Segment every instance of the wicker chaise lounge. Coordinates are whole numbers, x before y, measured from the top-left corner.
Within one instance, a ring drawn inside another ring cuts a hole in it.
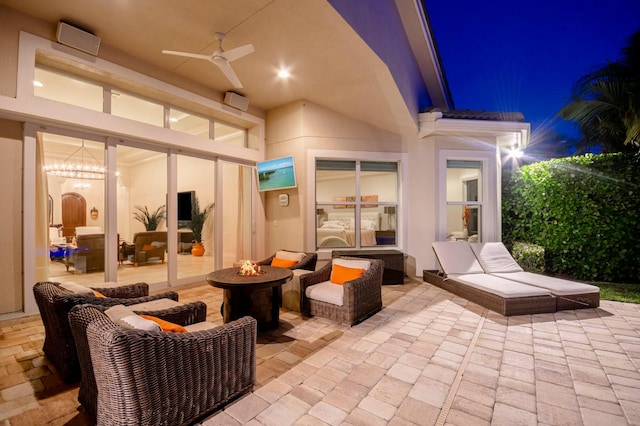
[[[45,354],[65,382],[74,382],[80,378],[80,367],[73,338],[68,321],[68,314],[72,306],[89,303],[103,306],[126,305],[132,305],[165,298],[178,301],[178,293],[171,291],[149,297],[149,286],[145,283],[115,286],[107,284],[99,284],[89,288],[99,292],[107,298],[102,298],[76,294],[61,287],[59,282],[37,282],[33,288],[34,295],[45,330],[45,338],[43,348]]]
[[[86,339],[78,337],[78,342],[89,350],[80,349],[84,368],[91,368],[94,374],[96,394],[88,395],[97,402],[94,418],[99,425],[149,424],[180,425],[192,424],[232,400],[252,389],[256,376],[256,360],[255,356],[257,324],[255,319],[246,316],[218,327],[210,323],[196,322],[202,317],[180,318],[173,316],[172,321],[197,331],[177,333],[126,328],[112,321],[104,312],[104,308],[86,305],[74,308],[69,317],[76,336],[85,335]],[[171,320],[167,316],[157,314],[165,319]]]
[[[548,290],[485,274],[467,242],[435,242],[432,247],[442,268],[442,272],[434,271],[423,271],[423,279],[428,282],[466,299],[505,316],[555,312],[556,308],[555,297]]]
[[[472,249],[485,273],[549,290],[556,298],[556,310],[563,310],[598,307],[600,298],[599,287],[577,282],[524,271],[513,258],[502,242],[488,242],[486,243],[469,243]]]

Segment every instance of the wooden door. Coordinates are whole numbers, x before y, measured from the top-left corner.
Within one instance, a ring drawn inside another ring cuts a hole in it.
[[[63,235],[67,237],[67,241],[70,242],[75,233],[76,226],[86,226],[86,201],[84,197],[77,193],[72,192],[62,194],[62,199],[61,203],[62,213]]]

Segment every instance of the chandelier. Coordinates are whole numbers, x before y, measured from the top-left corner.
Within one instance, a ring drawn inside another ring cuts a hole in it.
[[[64,160],[64,161],[50,165],[44,167],[46,173],[51,175],[69,178],[88,180],[100,180],[105,178],[105,169],[89,151],[85,147],[84,140],[82,140],[82,145]]]

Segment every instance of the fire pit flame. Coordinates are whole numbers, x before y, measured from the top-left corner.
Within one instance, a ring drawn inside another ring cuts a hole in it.
[[[240,275],[247,276],[255,276],[264,273],[264,271],[262,271],[260,267],[261,266],[256,263],[254,263],[250,260],[244,260],[240,268]]]

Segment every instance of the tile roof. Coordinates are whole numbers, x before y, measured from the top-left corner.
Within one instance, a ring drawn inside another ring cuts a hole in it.
[[[497,121],[523,122],[525,121],[524,116],[521,112],[496,112],[480,110],[460,110],[442,111],[438,108],[429,108],[422,112],[434,112],[438,111],[442,113],[442,118],[453,119],[478,120]]]

